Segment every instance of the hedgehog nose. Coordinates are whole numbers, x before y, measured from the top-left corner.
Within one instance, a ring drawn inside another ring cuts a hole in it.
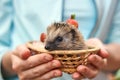
[[[46,44],[45,49],[50,50],[50,46],[48,44],[47,46]]]

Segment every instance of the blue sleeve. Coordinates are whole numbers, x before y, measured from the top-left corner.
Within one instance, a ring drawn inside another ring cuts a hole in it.
[[[12,27],[13,27],[11,23],[12,23],[12,11],[13,13],[12,4],[12,0],[0,0],[0,65],[1,63],[2,57],[6,51],[10,49],[11,43],[11,37]],[[1,72],[1,69],[0,72],[0,80],[3,80]]]

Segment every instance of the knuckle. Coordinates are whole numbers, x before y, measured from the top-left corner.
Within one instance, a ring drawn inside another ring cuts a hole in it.
[[[46,64],[47,65],[43,68],[48,69],[49,69],[53,68],[52,63],[53,62],[48,62],[50,63]]]
[[[38,62],[42,63],[47,60],[43,59],[45,58],[45,55],[43,54],[41,54],[37,57],[39,57],[38,60]]]
[[[96,71],[88,77],[90,78],[88,79],[92,79],[96,77],[98,73],[98,71]]]
[[[49,76],[45,76],[40,78],[40,80],[49,80],[53,77],[50,77],[50,74]]]
[[[19,79],[21,80],[25,80],[25,79],[23,76],[19,76]]]
[[[20,80],[25,80],[25,78],[22,72],[21,73],[17,73]]]
[[[25,77],[27,76],[21,75],[20,75],[19,78],[21,80],[30,80]]]
[[[18,72],[19,68],[20,69],[19,65],[12,65],[12,69],[17,72]]]
[[[96,75],[93,75],[89,76],[89,79],[92,79],[96,77]]]
[[[49,80],[53,78],[62,76],[62,72],[59,70],[53,70],[51,71],[44,76],[44,78],[45,80]]]
[[[21,62],[17,63],[13,63],[12,65],[12,69],[17,72],[18,72],[22,71],[22,67]]]
[[[102,69],[104,67],[104,63],[103,65],[101,61],[100,64],[99,62],[97,68],[100,69]],[[100,65],[102,66],[99,66]]]
[[[19,79],[22,80],[31,80],[31,75],[30,77],[27,73],[23,72],[19,72],[18,75]]]
[[[34,67],[34,65],[32,61],[28,60],[27,59],[26,64],[30,66],[28,67]]]
[[[45,67],[47,68],[51,68],[52,69],[57,67],[58,65],[56,61],[57,60],[55,60],[51,61],[48,65],[48,66]]]
[[[52,60],[51,62],[46,63],[44,67],[43,68],[45,71],[49,71],[55,68],[53,65],[53,64]]]
[[[12,68],[14,71],[17,71],[18,68],[17,67],[13,65]]]
[[[46,79],[46,80],[49,79],[54,78],[54,76],[55,78],[54,73],[51,73]]]
[[[101,61],[100,57],[99,57],[96,55],[94,55],[93,58],[93,64],[98,65],[102,62]]]
[[[45,75],[40,78],[42,80],[49,80],[55,77],[54,75],[54,71],[51,71],[51,72]]]
[[[42,72],[37,69],[32,69],[31,71],[32,75],[33,73],[35,77],[36,75],[36,77],[41,75],[40,74],[40,72]]]

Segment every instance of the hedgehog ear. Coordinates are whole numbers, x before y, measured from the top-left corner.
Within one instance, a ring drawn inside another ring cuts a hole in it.
[[[71,33],[74,34],[75,34],[75,30],[73,29],[71,29]]]
[[[71,29],[71,31],[70,31],[72,35],[73,38],[75,38],[76,33],[75,29]]]

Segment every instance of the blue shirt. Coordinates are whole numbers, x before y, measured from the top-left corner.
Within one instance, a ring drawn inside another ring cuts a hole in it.
[[[95,4],[93,0],[65,0],[66,5],[65,3],[64,8],[64,12],[63,10],[64,13],[63,20],[67,20],[70,16],[70,15],[74,13],[75,15],[76,13],[76,20],[78,21],[79,25],[79,32],[80,30],[83,35],[85,39],[88,39],[90,33],[95,24],[96,20],[96,11]]]
[[[0,2],[0,59],[2,59],[2,57],[7,50],[14,50],[17,45],[26,43],[27,42],[33,40],[39,40],[39,36],[42,32],[46,32],[46,29],[48,25],[54,22],[59,21],[64,21],[72,14],[70,13],[75,13],[76,15],[76,19],[78,20],[79,24],[79,29],[82,33],[85,39],[88,39],[89,34],[93,28],[95,24],[96,20],[97,13],[96,11],[95,4],[94,0],[4,0]],[[109,42],[114,42],[115,40],[116,38],[116,42],[119,42],[120,39],[119,38],[120,36],[119,31],[116,31],[119,33],[115,33],[115,30],[120,30],[119,26],[120,24],[119,20],[120,16],[118,13],[120,7],[118,7],[116,13],[116,16],[114,16],[114,20],[112,23],[112,27],[113,25],[110,35],[112,35],[112,36],[108,37],[109,41],[108,39]],[[56,80],[62,79],[60,80],[66,80],[71,79],[70,75],[66,74],[64,74],[64,76]],[[109,2],[111,0],[105,0]],[[2,80],[2,75],[1,78],[0,80]],[[116,34],[117,34],[115,37],[114,35]],[[13,78],[10,80],[14,80]],[[112,37],[113,35],[114,37]]]

